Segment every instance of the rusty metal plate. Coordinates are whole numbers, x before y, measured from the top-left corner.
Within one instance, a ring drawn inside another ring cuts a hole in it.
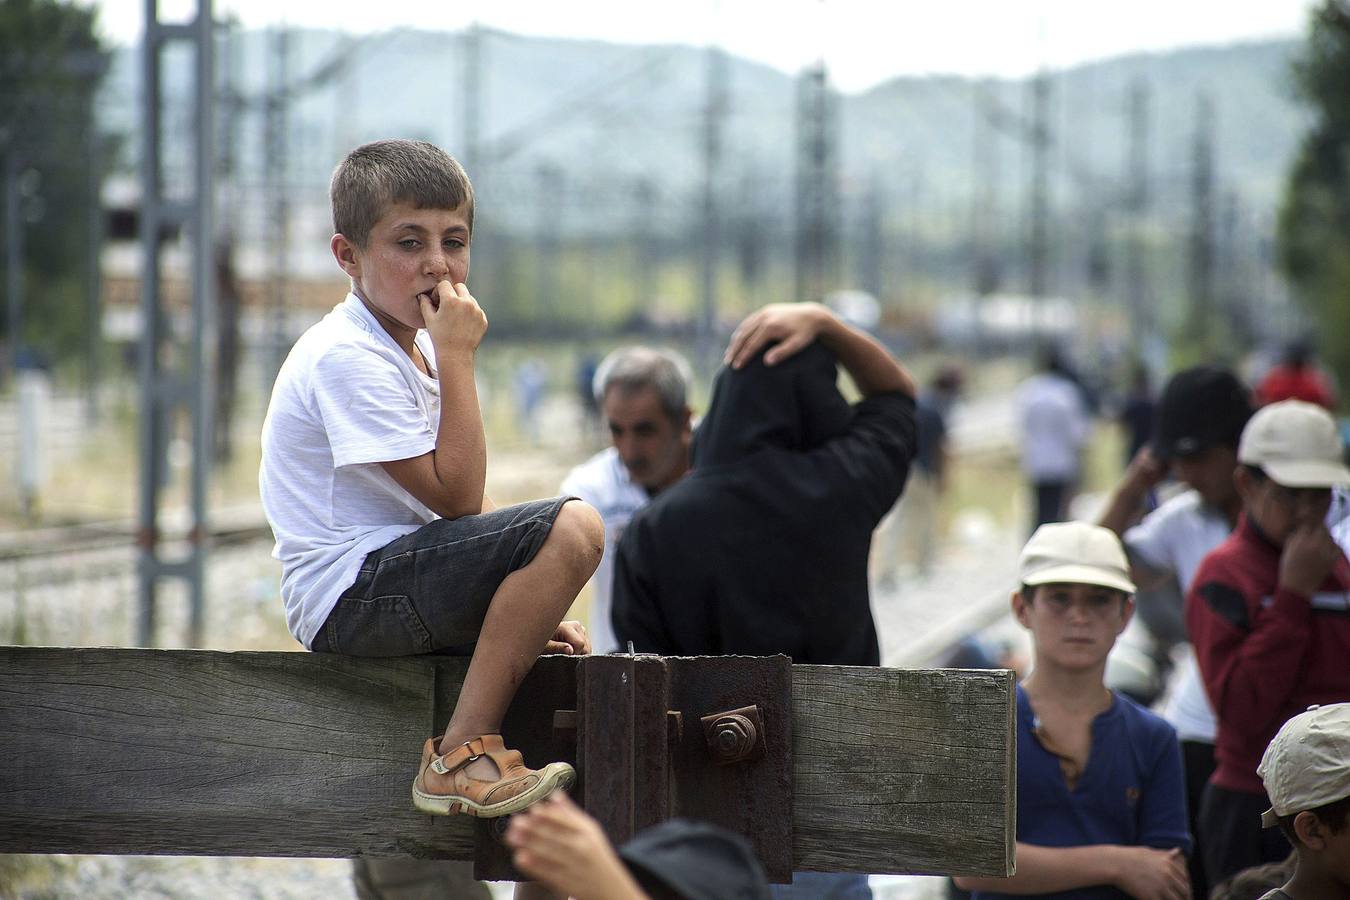
[[[770,657],[693,657],[667,658],[670,678],[670,709],[681,712],[685,725],[682,736],[672,748],[674,815],[706,820],[740,833],[749,840],[772,882],[791,882],[793,838],[793,787],[791,717],[791,662],[787,656]],[[750,706],[757,707],[757,740],[761,745],[741,761],[728,763],[710,750],[702,719],[730,712],[744,712]]]
[[[566,717],[557,719],[555,711],[574,709],[576,705],[578,662],[576,658],[559,655],[541,656],[522,683],[503,722],[502,733],[505,746],[521,751],[527,766],[538,767],[557,760],[577,765],[576,732],[566,727]],[[499,838],[508,820],[503,818],[475,821],[474,878],[481,880],[504,881],[522,879],[510,862],[510,854]],[[446,712],[446,718],[439,719],[442,732],[448,716]]]
[[[578,765],[580,780],[578,792],[584,808],[597,819],[615,844],[626,842],[634,834],[634,780],[640,764],[635,755],[637,681],[635,659],[630,656],[600,656],[582,660],[577,671]]]

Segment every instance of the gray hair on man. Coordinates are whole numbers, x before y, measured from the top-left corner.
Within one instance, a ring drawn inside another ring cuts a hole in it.
[[[615,387],[628,391],[652,388],[657,392],[664,412],[673,421],[678,421],[687,409],[687,390],[692,377],[690,366],[682,356],[672,351],[642,346],[630,346],[614,350],[603,359],[596,371],[591,387],[597,400],[602,403],[610,390]]]

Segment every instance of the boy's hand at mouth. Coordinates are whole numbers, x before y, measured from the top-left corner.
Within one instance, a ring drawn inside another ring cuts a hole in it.
[[[466,352],[472,354],[477,348],[487,329],[487,318],[463,282],[454,284],[444,279],[433,290],[417,296],[424,322],[439,357],[443,353]]]

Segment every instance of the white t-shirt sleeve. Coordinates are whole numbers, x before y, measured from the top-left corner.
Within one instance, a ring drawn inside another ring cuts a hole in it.
[[[1158,572],[1176,572],[1176,563],[1172,553],[1178,539],[1173,526],[1175,518],[1165,504],[1127,530],[1122,541],[1133,561]]]
[[[337,345],[324,354],[315,364],[311,385],[316,411],[329,438],[335,467],[393,461],[418,456],[434,449],[436,438],[426,411],[419,407],[406,375],[394,361],[378,356],[373,361],[369,349],[351,345]]]

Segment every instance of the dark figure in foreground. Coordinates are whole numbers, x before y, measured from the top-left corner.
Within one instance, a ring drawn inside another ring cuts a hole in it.
[[[511,820],[505,840],[513,852],[513,862],[521,871],[558,894],[578,900],[768,900],[769,890],[763,871],[748,843],[740,836],[708,823],[673,819],[643,830],[620,848],[614,849],[597,821],[578,807],[566,794],[560,792]]]

